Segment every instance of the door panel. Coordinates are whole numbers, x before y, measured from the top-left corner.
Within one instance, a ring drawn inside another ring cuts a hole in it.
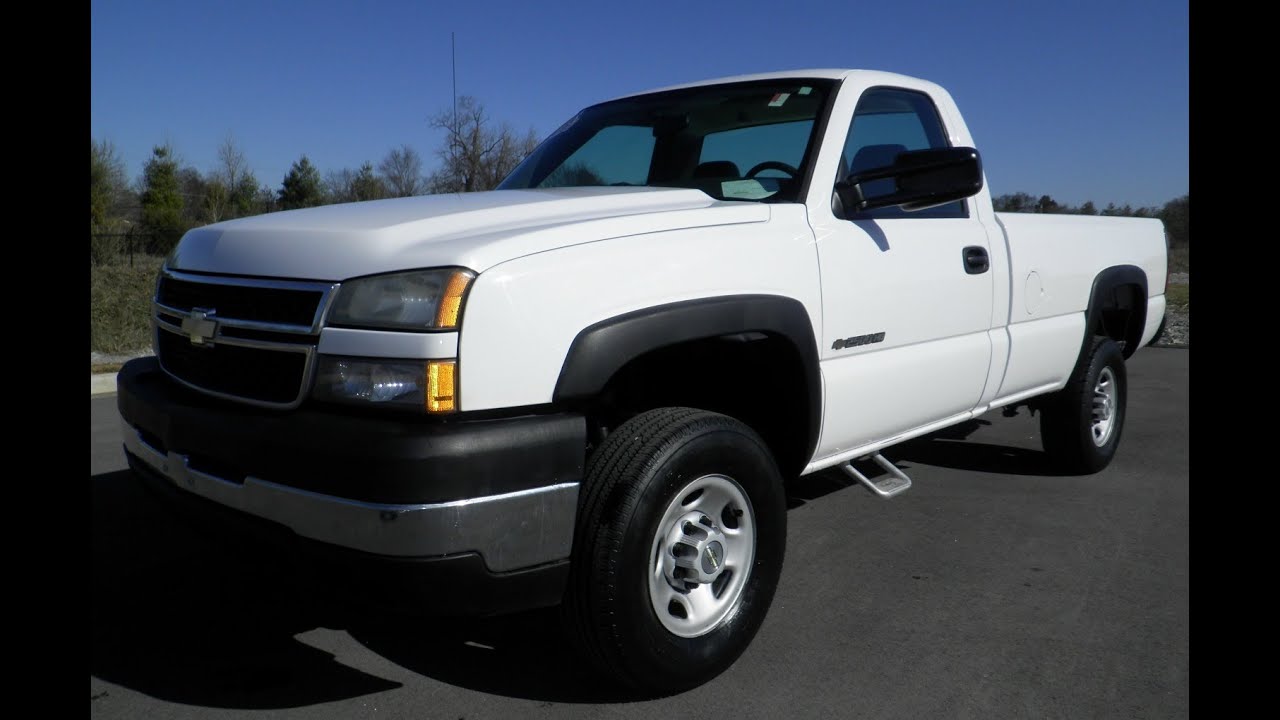
[[[985,231],[977,219],[885,220],[835,223],[821,228],[818,245],[822,276],[824,325],[820,343],[826,387],[826,420],[818,458],[888,437],[973,408],[982,396],[991,355],[990,328],[993,287],[991,273],[969,274],[965,269],[963,248],[987,244]],[[883,333],[883,340],[845,348],[837,341]]]
[[[965,200],[917,212],[888,208],[859,213],[810,201],[810,221],[815,231],[822,281],[823,324],[820,342],[825,396],[824,428],[815,460],[836,455],[970,411],[978,405],[987,384],[992,353],[989,331],[993,324],[994,279],[1001,254],[993,254],[985,225]],[[899,152],[951,146],[950,137],[930,96],[917,90],[881,86],[854,90],[859,95],[848,125],[826,139],[838,151],[837,172],[821,186],[829,198],[838,177],[890,164]],[[966,260],[985,253],[990,263],[985,270]]]
[[[989,365],[990,341],[984,332],[874,352],[823,363],[825,386],[828,392],[825,430],[816,458],[820,459],[895,436],[926,424],[970,410],[978,400]]]

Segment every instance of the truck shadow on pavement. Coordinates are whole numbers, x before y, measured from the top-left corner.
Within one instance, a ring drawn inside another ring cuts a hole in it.
[[[569,646],[567,632],[554,608],[489,619],[436,619],[387,614],[328,582],[323,569],[280,555],[228,545],[227,541],[169,517],[128,470],[92,476],[92,614],[91,675],[168,702],[233,709],[272,709],[302,707],[380,693],[402,687],[402,683],[353,667],[392,663],[413,673],[470,690],[533,700],[568,703],[620,702],[637,699],[598,676]],[[1056,475],[1041,451],[963,441],[985,422],[974,421],[897,446],[886,453],[894,461],[1017,475]],[[793,508],[858,483],[836,468],[788,482],[788,506]],[[341,658],[298,637],[318,628],[335,630]],[[859,464],[869,477],[881,473],[877,465]],[[366,650],[380,657],[359,658]],[[359,645],[347,643],[343,631]]]
[[[607,685],[573,654],[555,608],[490,619],[441,619],[389,614],[327,581],[323,569],[295,558],[223,545],[200,528],[184,527],[167,515],[128,470],[92,476],[91,676],[169,702],[230,709],[276,709],[308,706],[396,690],[404,684],[352,667],[347,662],[365,667],[390,661],[409,671],[460,687],[514,697],[557,702],[615,702],[633,699],[626,691]],[[297,637],[318,628],[347,632],[358,645],[337,634],[340,658]],[[379,656],[360,658],[367,651]]]
[[[1037,476],[1066,476],[1070,474],[1055,466],[1048,455],[1039,448],[1038,433],[1034,442],[1036,449],[976,442],[967,439],[981,428],[992,425],[990,421],[973,419],[897,445],[886,451],[886,456],[897,462],[909,462],[946,468],[995,474]]]
[[[1069,474],[1055,467],[1046,453],[1039,449],[974,442],[968,438],[983,428],[992,425],[990,421],[973,419],[891,447],[883,451],[886,457],[907,471],[915,464],[986,473],[1032,476],[1065,476]],[[787,486],[788,509],[794,509],[808,502],[860,483],[837,466],[791,480]],[[873,462],[861,461],[854,463],[858,470],[872,480],[886,472]]]
[[[295,635],[332,622],[333,609],[291,568],[240,559],[163,514],[128,471],[92,476],[91,675],[148,695],[176,703],[238,709],[269,709],[306,706],[393,689],[401,685],[340,664],[331,654],[297,641]]]

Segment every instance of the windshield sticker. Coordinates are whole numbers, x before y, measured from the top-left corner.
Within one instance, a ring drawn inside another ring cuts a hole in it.
[[[802,96],[810,94],[812,90],[812,88],[808,86],[804,86],[799,89],[798,94]]]
[[[752,179],[725,181],[721,183],[721,193],[725,198],[748,199],[763,199],[775,194],[776,190],[767,190],[759,181]]]
[[[768,104],[769,107],[781,107],[786,101],[790,97],[790,93],[779,93],[774,95],[770,102]]]

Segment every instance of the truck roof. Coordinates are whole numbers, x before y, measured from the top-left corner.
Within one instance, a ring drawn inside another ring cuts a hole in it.
[[[842,80],[852,75],[860,75],[871,84],[898,84],[905,80],[920,83],[930,82],[922,79],[895,73],[873,70],[842,68],[824,68],[822,69],[802,69],[722,77],[661,87],[611,98],[613,100],[658,92],[702,86],[739,82],[796,78],[810,78]]]

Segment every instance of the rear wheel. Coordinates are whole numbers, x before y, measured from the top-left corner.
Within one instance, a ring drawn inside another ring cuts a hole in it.
[[[1093,338],[1084,360],[1063,389],[1047,398],[1041,406],[1041,432],[1044,449],[1055,463],[1066,470],[1083,474],[1098,472],[1111,462],[1118,446],[1126,413],[1127,381],[1123,355],[1119,345],[1110,338],[1099,336]]]
[[[583,649],[593,662],[623,683],[648,694],[671,694],[702,684],[727,669],[744,651],[762,623],[776,589],[785,550],[786,512],[782,479],[765,444],[752,429],[728,416],[686,408],[662,408],[637,415],[610,434],[589,460],[574,543],[571,575],[564,609]]]

